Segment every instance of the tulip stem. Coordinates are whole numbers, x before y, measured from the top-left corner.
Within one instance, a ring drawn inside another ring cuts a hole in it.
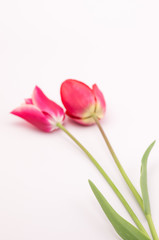
[[[154,240],[159,240],[158,235],[155,228],[151,215],[146,215],[146,218],[149,225],[150,230]]]
[[[102,135],[109,150],[117,166],[125,181],[129,187],[136,199],[140,206],[142,210],[144,210],[143,205],[143,201],[140,195],[132,183],[122,166],[113,149],[109,141],[107,136],[102,127],[100,124],[99,120],[94,116],[94,119]]]
[[[134,222],[141,231],[149,238],[149,236],[145,229],[132,209],[124,197],[120,192],[113,182],[109,177],[102,167],[100,165],[95,159],[83,145],[62,125],[63,124],[57,123],[57,126],[61,129],[75,142],[88,157],[98,170],[110,186],[118,197],[130,215]]]

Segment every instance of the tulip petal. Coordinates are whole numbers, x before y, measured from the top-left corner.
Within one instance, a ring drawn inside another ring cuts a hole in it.
[[[96,101],[96,109],[95,111],[96,115],[99,119],[103,118],[104,115],[106,110],[106,103],[103,95],[102,92],[101,92],[96,84],[95,83],[92,87],[93,91]]]
[[[79,118],[84,118],[89,117],[94,113],[95,107],[95,99],[91,89],[86,85],[83,83],[79,81],[71,79],[67,79],[69,80],[66,80],[62,83],[60,91],[61,95],[61,98],[64,105],[67,110],[67,113],[72,116]]]
[[[53,117],[51,118],[60,119],[64,119],[64,111],[61,107],[51,100],[45,96],[45,95],[40,88],[36,86],[33,92],[32,98],[33,104],[39,108],[42,112],[45,112],[51,115]]]
[[[13,114],[22,118],[38,128],[46,132],[50,132],[57,128],[55,124],[55,127],[51,122],[36,106],[29,104],[24,104],[22,105],[11,112]]]
[[[77,118],[70,115],[69,114],[66,110],[66,114],[70,117],[69,118],[75,122],[80,124],[83,125],[87,126],[95,124],[95,122],[93,118],[92,117],[84,118]]]

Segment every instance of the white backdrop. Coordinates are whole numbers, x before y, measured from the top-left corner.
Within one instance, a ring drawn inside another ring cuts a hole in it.
[[[157,142],[150,156],[148,167],[148,181],[153,219],[159,234],[159,194],[158,190],[159,172],[159,49],[159,4],[157,0],[148,1],[144,0],[87,0],[83,1],[71,0],[38,0],[14,0],[1,0],[0,5],[0,79],[1,83],[0,92],[1,115],[0,134],[1,138],[0,165],[0,239],[5,240],[51,240],[74,239],[109,240],[118,239],[116,233],[103,213],[88,184],[88,179],[93,180],[111,204],[123,217],[132,222],[127,213],[108,185],[87,158],[63,132],[59,131],[49,134],[44,133],[37,130],[24,121],[9,114],[9,112],[22,103],[23,99],[31,96],[34,86],[38,85],[48,96],[62,106],[59,93],[60,85],[66,78],[73,78],[83,81],[89,85],[96,83],[103,92],[107,102],[107,111],[105,117],[101,122],[108,135],[113,146],[123,165],[136,187],[140,191],[139,183],[141,158],[148,145],[156,138]],[[146,228],[147,226],[145,219],[118,171],[112,159],[96,126],[84,127],[74,124],[67,120],[65,125],[92,153],[108,173],[127,199]]]

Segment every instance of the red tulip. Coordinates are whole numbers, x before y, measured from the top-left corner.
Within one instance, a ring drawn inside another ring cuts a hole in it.
[[[85,125],[90,125],[95,123],[93,116],[94,118],[94,116],[98,118],[100,120],[104,116],[106,109],[106,105],[104,97],[102,93],[99,89],[95,83],[92,87],[92,89],[90,88],[85,84],[79,81],[71,79],[67,79],[69,80],[64,81],[61,86],[61,98],[64,105],[66,109],[66,113],[70,118],[79,123]]]
[[[64,110],[58,105],[54,102],[47,98],[39,87],[35,86],[33,93],[32,98],[26,99],[24,104],[23,104],[12,111],[11,113],[22,118],[38,128],[46,132],[51,132],[58,128],[56,123],[63,123],[64,117],[65,117]]]

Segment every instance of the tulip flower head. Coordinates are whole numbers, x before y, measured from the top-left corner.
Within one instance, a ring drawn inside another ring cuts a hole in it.
[[[92,89],[85,84],[79,81],[71,79],[68,79],[63,82],[61,86],[61,98],[64,105],[66,109],[66,113],[70,118],[78,123],[85,125],[90,125],[95,123],[94,117],[98,118],[99,120],[103,118],[106,110],[106,105],[104,97],[102,93],[99,89],[95,83],[92,87]]]
[[[24,104],[23,104],[12,111],[11,113],[22,118],[38,128],[46,132],[51,132],[58,128],[56,123],[63,123],[65,116],[64,110],[58,105],[54,102],[45,96],[45,95],[40,88],[36,86],[33,91],[32,98],[26,99]]]

